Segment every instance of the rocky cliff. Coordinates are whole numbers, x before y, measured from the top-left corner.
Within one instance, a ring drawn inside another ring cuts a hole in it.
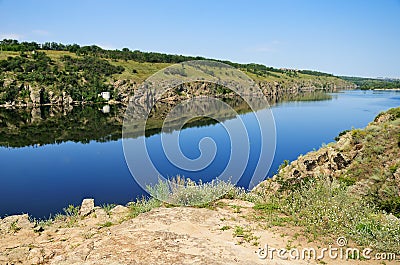
[[[354,89],[357,87],[351,83],[338,79],[331,82],[326,82],[314,80],[282,82],[272,82],[258,81],[257,83],[263,93],[269,101],[276,102],[284,99],[289,96],[298,96],[305,92],[319,91],[330,92],[334,92],[343,89]],[[92,102],[82,101],[74,101],[70,95],[64,91],[57,91],[50,87],[41,86],[34,83],[31,84],[27,83],[21,85],[21,90],[26,91],[27,97],[21,97],[16,100],[0,104],[0,107],[32,107],[46,105],[68,106],[85,104],[89,104]],[[182,85],[166,93],[164,97],[164,102],[173,102],[182,99],[203,95],[209,96],[224,97],[231,96],[232,93],[212,83],[197,82]],[[140,84],[134,80],[122,79],[112,83],[113,90],[110,104],[120,104],[127,105],[130,99],[135,93]]]
[[[379,115],[364,129],[355,129],[343,132],[337,139],[338,141],[327,145],[316,151],[310,152],[303,156],[299,156],[297,160],[282,165],[278,174],[260,184],[254,190],[268,196],[272,196],[278,192],[290,192],[295,187],[310,180],[324,178],[336,179],[350,188],[353,193],[372,203],[386,212],[400,216],[400,108],[395,108]]]

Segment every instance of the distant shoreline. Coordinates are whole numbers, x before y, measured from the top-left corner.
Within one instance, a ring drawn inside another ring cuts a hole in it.
[[[382,89],[376,88],[378,89],[373,89],[371,90],[382,91],[400,91],[400,88],[386,89],[388,88],[380,88]]]

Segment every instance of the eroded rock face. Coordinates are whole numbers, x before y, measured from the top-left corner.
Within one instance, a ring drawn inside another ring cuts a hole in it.
[[[30,98],[31,102],[35,105],[40,105],[41,103],[41,94],[42,90],[40,88],[36,87],[34,87],[30,86],[29,88]]]
[[[134,80],[118,80],[114,82],[113,86],[116,92],[116,98],[113,99],[119,101],[125,104],[127,104],[129,100],[130,96],[132,96],[138,85]]]
[[[333,143],[318,150],[299,157],[289,165],[285,167],[273,178],[259,184],[255,189],[256,193],[258,191],[265,194],[273,193],[273,191],[268,191],[269,183],[275,183],[273,186],[275,190],[277,186],[281,187],[279,183],[285,183],[285,186],[289,187],[298,184],[302,179],[309,178],[318,178],[322,176],[331,177],[338,177],[346,170],[355,158],[362,147],[363,146],[353,145],[350,142],[349,135],[343,135],[338,143]]]
[[[21,230],[30,229],[34,228],[34,224],[30,222],[28,214],[25,214],[21,215],[16,215],[5,217],[6,218],[0,220],[0,234],[13,233],[15,233]]]
[[[349,188],[349,192],[362,196],[369,196],[380,207],[386,211],[391,211],[395,212],[397,208],[396,202],[393,202],[393,198],[397,199],[400,194],[400,166],[398,143],[398,136],[400,132],[399,122],[396,109],[393,109],[381,114],[364,129],[358,129],[349,131],[341,134],[337,142],[331,143],[323,147],[316,151],[310,152],[294,161],[280,170],[278,174],[272,178],[266,180],[255,187],[254,192],[266,197],[276,196],[276,191],[289,193],[294,190],[290,188],[300,183],[306,182],[311,179],[328,179],[331,181],[336,180]],[[385,206],[390,204],[392,208]]]
[[[348,164],[348,163],[339,152],[333,159],[334,162],[336,163],[337,169],[341,170],[341,169],[345,168]]]
[[[326,152],[324,153],[318,157],[317,162],[320,167],[322,165],[329,160],[328,153]]]
[[[317,164],[317,161],[315,160],[305,160],[304,163],[305,167],[306,165],[306,170],[309,171],[311,171],[316,168]]]
[[[337,174],[340,170],[345,169],[348,165],[350,159],[346,157],[339,151],[331,147],[326,147],[321,150],[309,153],[303,157],[299,157],[297,161],[293,162],[291,165],[286,168],[284,168],[282,174],[285,174],[285,172],[291,172],[290,176],[291,175],[295,177],[304,176],[311,176],[330,175]]]

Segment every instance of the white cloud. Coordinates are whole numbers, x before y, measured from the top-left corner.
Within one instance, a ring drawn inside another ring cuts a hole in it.
[[[281,43],[280,41],[275,40],[264,44],[263,44],[251,47],[250,47],[245,51],[251,52],[270,53],[276,52],[279,50]]]
[[[5,34],[0,34],[0,38],[1,40],[4,39],[13,39],[18,40],[22,39],[23,35],[15,33],[3,33]]]
[[[45,30],[38,29],[36,30],[32,30],[32,33],[36,35],[42,36],[46,36],[49,35],[49,32]]]

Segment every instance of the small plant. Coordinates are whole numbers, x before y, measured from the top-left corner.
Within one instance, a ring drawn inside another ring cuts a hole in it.
[[[9,227],[10,232],[15,233],[19,231],[20,229],[21,231],[21,227],[18,226],[18,219],[12,222],[11,223]]]
[[[134,218],[135,217],[142,213],[147,212],[153,209],[161,206],[161,202],[158,200],[153,198],[147,199],[144,197],[140,198],[142,199],[138,199],[134,202],[129,203],[128,206],[130,210],[130,217]]]
[[[345,130],[341,132],[340,132],[338,136],[336,138],[335,136],[335,141],[339,141],[341,136],[345,135],[346,133],[350,131],[351,130]]]
[[[50,216],[48,219],[38,220],[33,220],[33,223],[35,223],[35,226],[38,227],[44,227],[52,225],[54,223],[54,219]]]
[[[70,205],[66,208],[63,208],[63,210],[65,213],[67,217],[74,217],[78,216],[79,210],[79,206]]]
[[[226,225],[222,227],[221,226],[220,230],[225,231],[231,229],[231,226],[228,226]]]
[[[79,211],[79,206],[69,205],[68,207],[63,209],[65,213],[66,217],[67,221],[68,219],[67,226],[68,227],[73,227],[76,223],[78,221]]]
[[[368,133],[364,130],[358,129],[353,129],[352,131],[351,129],[352,142],[353,144],[357,144],[361,143],[363,139],[367,134]]]
[[[88,233],[83,233],[82,235],[84,239],[91,239],[95,234],[96,233],[86,232]]]
[[[399,166],[399,164],[393,164],[395,165],[391,165],[389,168],[390,173],[393,174],[396,172]]]
[[[102,224],[99,224],[100,228],[103,228],[110,227],[114,224],[112,222],[108,221]]]
[[[234,211],[232,212],[237,213],[241,213],[241,207],[236,205],[232,205],[231,207],[232,207]]]
[[[234,230],[233,235],[236,237],[243,237],[245,232],[244,228],[240,226],[236,226]]]
[[[342,183],[347,186],[351,186],[355,184],[357,180],[354,177],[346,175],[342,175],[338,177],[338,180]]]
[[[54,218],[54,222],[58,222],[65,221],[66,217],[66,216],[60,213],[57,213]]]
[[[385,147],[380,145],[376,145],[372,147],[373,154],[374,153],[376,154],[374,155],[379,155],[383,153],[385,151]]]
[[[284,160],[282,164],[279,166],[278,171],[278,172],[288,166],[290,162],[289,160]]]
[[[292,245],[293,241],[292,240],[288,240],[286,245],[286,249],[291,249],[295,247]]]
[[[243,238],[244,241],[248,243],[251,243],[256,246],[259,245],[258,239],[259,241],[260,237],[255,236],[252,231],[248,228],[246,229],[240,226],[235,226],[233,233],[233,236]]]
[[[114,204],[104,204],[100,206],[102,207],[101,208],[105,211],[108,216],[111,216],[111,211],[114,207],[115,208],[116,205]]]
[[[255,204],[255,207],[254,205],[253,209],[258,210],[264,211],[265,212],[270,213],[276,210],[279,210],[280,207],[278,203],[276,202],[269,202],[265,203]]]

